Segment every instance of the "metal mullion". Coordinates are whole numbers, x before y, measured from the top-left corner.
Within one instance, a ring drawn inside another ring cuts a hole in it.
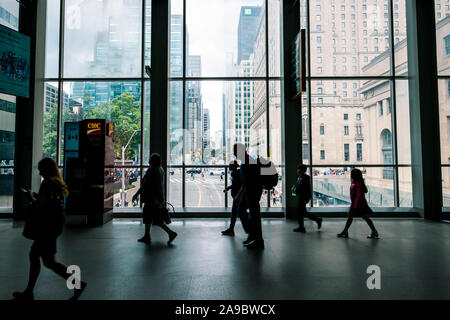
[[[228,166],[226,165],[197,165],[193,164],[195,165],[186,165],[183,167],[188,168],[225,168]],[[170,167],[182,167],[181,165],[175,166],[177,165],[174,165]]]
[[[394,198],[395,204],[398,208],[400,206],[399,187],[399,180],[398,159],[398,142],[396,116],[396,106],[397,102],[396,97],[396,75],[395,52],[394,29],[394,10],[393,1],[389,0],[390,22],[390,28],[391,62],[391,70],[393,78],[391,85],[392,99],[391,112],[391,118],[393,134],[393,138],[392,140],[394,152],[394,161],[393,161],[396,166],[394,168]]]
[[[350,163],[346,164],[341,163],[337,164],[318,164],[313,166],[316,167],[333,168],[348,167],[358,167],[377,168],[392,168],[396,166],[395,164],[385,165],[387,164],[360,164]],[[405,165],[401,167],[409,167],[411,166]]]
[[[141,35],[141,134],[140,138],[141,142],[140,147],[140,183],[142,183],[143,174],[144,168],[143,166],[144,162],[144,140],[145,142],[144,135],[144,131],[145,105],[145,96],[146,92],[145,81],[145,43],[146,21],[146,4],[147,0],[142,0]],[[142,207],[142,202],[140,202],[140,207]],[[150,130],[149,133],[150,136]],[[167,188],[167,182],[166,185]],[[167,195],[167,189],[166,192]]]
[[[269,48],[268,44],[269,38],[268,32],[269,26],[268,22],[269,8],[268,9],[269,4],[269,0],[265,0],[265,4],[266,8],[265,13],[265,58],[266,74],[265,72],[266,94],[266,152],[269,159],[271,158],[270,147],[270,134],[269,130],[270,126],[270,117],[269,113],[270,109],[269,86]],[[271,204],[270,200],[272,191],[271,190],[267,192],[267,203],[269,209]]]
[[[388,76],[310,76],[311,79],[314,80],[330,81],[339,80],[390,80],[394,79],[392,75]],[[406,76],[404,76],[404,78],[409,78]]]
[[[169,80],[173,81],[186,79],[188,81],[227,81],[231,82],[236,81],[264,81],[268,78],[270,79],[268,80],[283,80],[283,78],[282,77],[260,77],[256,76],[252,77],[192,77],[186,76],[188,77],[170,77]]]
[[[183,64],[182,68],[183,72],[182,75],[182,129],[183,127],[182,134],[182,166],[183,164],[182,173],[182,208],[185,208],[185,202],[186,198],[185,193],[185,170],[185,144],[186,116],[185,104],[186,96],[186,37],[186,0],[183,0],[183,25],[182,23],[183,29]]]
[[[306,49],[307,51],[307,64],[308,68],[307,81],[308,85],[307,86],[308,102],[307,100],[308,116],[308,137],[309,159],[309,165],[311,180],[311,199],[310,206],[314,208],[313,193],[313,187],[314,177],[312,173],[313,171],[313,164],[312,141],[312,112],[311,75],[311,51],[310,36],[311,38],[310,29],[310,4],[309,0],[306,0],[307,4],[306,12],[307,24],[307,29],[306,33],[308,38],[304,40],[307,41]],[[303,137],[301,137],[302,141],[301,147],[302,161],[303,163]],[[302,116],[302,98],[300,101],[301,113]],[[300,21],[301,19],[301,13],[300,15]],[[302,121],[299,122],[302,124]],[[303,127],[302,130],[303,133]]]
[[[65,0],[60,0],[60,8],[59,45],[58,78],[58,91],[57,114],[57,134],[56,157],[56,161],[59,166],[61,163],[61,128],[63,105],[63,83],[62,79],[63,75],[64,48],[64,34],[65,12]]]
[[[53,78],[45,78],[44,81],[49,81],[56,80],[60,79],[66,82],[118,82],[137,82],[141,80],[141,77],[126,77],[122,78],[112,77],[92,78],[81,77],[77,78],[65,77],[62,76],[57,79]]]
[[[229,167],[225,166],[225,171],[224,175],[225,183],[225,189],[227,188],[228,184],[228,168]],[[225,208],[228,208],[228,192],[224,192],[225,196]]]

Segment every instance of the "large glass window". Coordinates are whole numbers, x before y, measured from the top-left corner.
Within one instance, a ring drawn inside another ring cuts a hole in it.
[[[16,111],[16,97],[10,95],[0,94],[0,208],[12,208],[14,184],[14,165],[15,133]],[[18,2],[9,0],[0,0],[0,25],[2,25],[17,31],[19,27],[19,6]]]
[[[409,121],[409,103],[407,75],[406,14],[405,0],[386,0],[381,4],[374,1],[357,1],[351,6],[340,6],[340,15],[334,14],[335,0],[322,0],[320,6],[316,6],[316,1],[302,0],[301,5],[301,24],[307,31],[309,41],[307,45],[308,68],[311,72],[306,79],[310,88],[303,101],[307,109],[302,114],[309,114],[308,124],[302,123],[306,128],[311,127],[311,138],[306,135],[303,127],[304,162],[310,166],[313,182],[314,199],[311,206],[346,206],[349,202],[350,171],[352,167],[360,168],[363,172],[369,191],[367,196],[371,205],[385,207],[410,206],[412,202],[411,187],[411,167]],[[329,17],[326,23],[316,17]],[[311,157],[305,152],[310,145]]]
[[[169,131],[170,137],[169,148],[171,172],[169,183],[169,200],[188,208],[231,206],[231,198],[222,192],[229,179],[228,164],[233,160],[232,147],[237,142],[243,143],[252,156],[270,158],[278,168],[281,180],[283,176],[281,89],[281,55],[280,0],[241,0],[237,1],[215,0],[172,0],[171,5],[170,54]],[[262,207],[282,206],[283,189],[281,181],[272,193],[264,193],[261,202]]]
[[[64,76],[68,78],[106,78],[141,77],[142,13],[143,0],[113,1],[93,1],[65,0],[64,51]]]
[[[449,5],[440,5],[439,0],[436,3],[436,27],[437,59],[439,82],[439,106],[440,128],[442,176],[443,206],[446,207],[450,207],[450,138],[449,131],[450,103],[449,87],[450,75],[450,14]]]
[[[150,138],[150,80],[144,71],[151,61],[151,0],[96,1],[84,0],[67,0],[63,2],[51,0],[47,0],[46,55],[43,134],[43,156],[55,158],[62,168],[64,162],[64,123],[95,118],[111,120],[115,125],[115,138],[114,153],[116,157],[114,164],[114,207],[139,207],[141,204],[130,201],[140,185],[140,178],[148,166]],[[59,8],[62,2],[65,8]],[[62,10],[64,17],[59,17]]]

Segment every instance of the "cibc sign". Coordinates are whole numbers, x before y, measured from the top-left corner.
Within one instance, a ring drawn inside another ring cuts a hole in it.
[[[101,131],[102,125],[101,127],[101,122],[88,122],[87,125],[87,135],[90,136],[94,136],[92,135],[98,136],[96,135],[101,135]]]

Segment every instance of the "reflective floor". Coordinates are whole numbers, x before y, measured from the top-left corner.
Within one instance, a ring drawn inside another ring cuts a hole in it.
[[[171,225],[179,234],[172,247],[167,246],[167,236],[158,228],[152,229],[152,242],[149,246],[135,241],[143,233],[143,227],[139,220],[126,220],[120,219],[101,227],[89,229],[66,229],[58,244],[58,260],[81,267],[82,279],[88,282],[88,286],[81,299],[427,299],[450,298],[450,224],[426,222],[419,219],[374,219],[382,238],[378,240],[365,239],[370,229],[361,221],[356,221],[350,230],[350,239],[335,238],[345,223],[343,219],[326,219],[320,232],[311,222],[306,222],[307,234],[292,233],[297,224],[293,221],[275,220],[264,220],[263,227],[266,247],[264,251],[249,251],[240,244],[245,238],[241,225],[236,225],[236,237],[221,236],[220,232],[226,228],[228,222],[224,219],[210,220],[178,220]],[[31,242],[21,236],[21,226],[14,227],[11,220],[0,220],[0,299],[10,299],[12,291],[23,289],[26,285],[28,270],[28,253]],[[71,295],[64,281],[43,267],[35,292],[36,299],[66,299]],[[366,272],[369,265],[378,265],[381,269],[381,290],[369,290],[366,283],[369,276]]]

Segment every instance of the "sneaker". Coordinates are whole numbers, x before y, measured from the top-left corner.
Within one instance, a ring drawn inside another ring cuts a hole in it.
[[[303,227],[299,227],[293,230],[295,232],[306,233],[306,229]]]
[[[256,250],[264,249],[264,240],[255,240],[251,242],[251,243],[247,245],[247,249]]]
[[[234,236],[235,234],[233,229],[228,229],[224,231],[222,231],[222,235],[230,236]]]
[[[74,289],[74,293],[72,297],[68,300],[70,300],[74,301],[79,299],[79,298],[83,292],[87,285],[87,283],[85,282],[81,281],[81,288],[79,289]]]
[[[169,244],[171,244],[173,240],[177,237],[178,234],[175,232],[173,232],[169,237],[168,245]]]
[[[379,234],[377,233],[371,233],[371,234],[367,236],[367,238],[372,239],[379,239]]]
[[[348,238],[349,236],[348,237],[348,232],[344,233],[345,232],[342,232],[336,235],[338,236],[336,237],[341,238]]]
[[[151,242],[151,237],[147,236],[145,236],[141,238],[136,241],[143,243],[147,243],[147,244]]]
[[[29,293],[25,291],[23,292],[13,292],[13,295],[16,300],[34,300],[34,296],[33,293]]]
[[[322,218],[318,218],[317,223],[317,228],[320,229],[321,229],[323,220]]]
[[[243,245],[247,246],[248,245],[252,242],[255,241],[249,237],[248,236],[247,240],[243,241]]]

